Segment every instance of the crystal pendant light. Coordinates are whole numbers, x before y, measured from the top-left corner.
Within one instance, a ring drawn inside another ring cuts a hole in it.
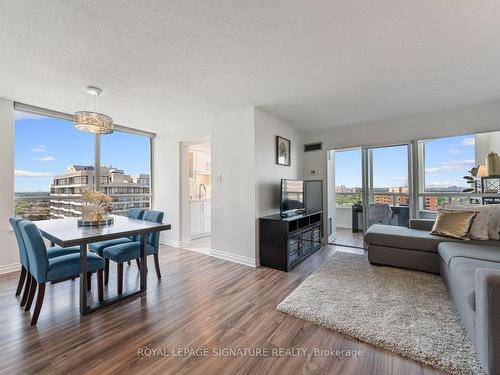
[[[74,113],[74,127],[82,131],[90,132],[100,134],[109,134],[113,132],[113,122],[112,118],[104,114],[96,112],[98,98],[102,95],[102,91],[99,87],[87,86],[87,93],[94,98],[94,111],[79,111]],[[87,100],[87,108],[88,106],[88,98]]]

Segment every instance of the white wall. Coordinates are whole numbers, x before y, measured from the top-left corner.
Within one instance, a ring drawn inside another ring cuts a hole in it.
[[[255,217],[255,228],[256,256],[258,260],[259,248],[259,218],[268,215],[279,213],[280,209],[280,185],[281,179],[302,179],[303,175],[303,133],[284,122],[259,109],[255,109],[255,188],[256,194]],[[291,166],[284,166],[276,164],[276,136],[278,135],[290,140],[291,144]]]
[[[256,192],[256,200],[255,213],[257,218],[279,212],[280,208],[280,183],[281,179],[302,179],[303,173],[303,133],[284,122],[261,110],[255,109],[255,166],[256,176],[255,180]],[[278,135],[291,140],[291,166],[284,166],[276,164],[276,136]]]
[[[17,244],[9,223],[8,218],[13,215],[14,185],[14,117],[13,102],[0,98],[0,173],[2,181],[0,188],[0,239],[1,243],[0,260],[0,273],[8,272],[19,269],[19,260]]]
[[[365,145],[379,145],[403,143],[413,140],[494,131],[500,130],[500,102],[496,101],[443,112],[373,122],[332,129],[331,130],[306,134],[305,139],[306,143],[311,142],[322,141],[325,149],[321,152],[309,153],[304,154],[304,178],[312,177],[310,172],[314,169],[316,178],[326,181],[327,175],[327,150],[355,147]],[[333,218],[334,210],[328,210],[328,215],[325,215],[325,228],[327,223],[327,217]],[[324,204],[327,208],[326,195]]]
[[[180,180],[180,149],[181,143],[209,137],[211,144],[212,174],[212,195],[211,199],[212,213],[211,255],[218,256],[245,264],[256,265],[255,242],[255,149],[254,110],[252,106],[242,109],[226,112],[214,117],[190,123],[168,132],[158,134],[155,144],[155,208],[165,211],[167,222],[172,224],[172,230],[163,233],[162,241],[179,246],[182,242],[181,233]]]
[[[486,165],[485,160],[488,153],[493,152],[500,153],[500,132],[494,132],[490,133],[477,134],[475,137],[475,156],[476,164]]]

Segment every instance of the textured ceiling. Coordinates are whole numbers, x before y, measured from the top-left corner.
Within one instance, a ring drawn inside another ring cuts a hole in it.
[[[59,0],[29,1],[0,1],[0,96],[51,109],[72,112],[85,106],[85,86],[91,84],[104,88],[103,108],[120,124],[158,131],[183,125],[191,121],[223,110],[249,105],[256,105],[304,130],[313,130],[417,113],[430,112],[500,98],[500,1],[445,0],[285,1],[272,0],[230,1],[189,1]]]

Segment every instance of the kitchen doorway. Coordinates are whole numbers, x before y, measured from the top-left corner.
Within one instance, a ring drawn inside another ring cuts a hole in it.
[[[211,173],[212,169],[211,160],[211,146],[210,141],[204,140],[190,142],[184,142],[182,148],[182,158],[183,162],[182,175],[181,193],[183,204],[182,247],[186,249],[207,253],[211,248],[211,206],[212,178]]]

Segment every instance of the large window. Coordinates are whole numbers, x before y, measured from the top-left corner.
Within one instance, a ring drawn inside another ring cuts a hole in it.
[[[74,128],[70,116],[55,117],[15,110],[15,215],[32,220],[38,220],[80,216],[83,203],[81,194],[86,189],[92,190],[96,188],[95,157],[96,142],[99,142],[101,153],[97,161],[100,165],[100,189],[113,197],[113,209],[116,214],[126,214],[127,209],[133,207],[149,208],[151,199],[151,169],[150,165],[151,153],[149,136],[117,130],[112,134],[97,137],[93,134],[80,131]]]
[[[55,217],[72,216],[72,203],[71,196],[75,194],[75,187],[82,185],[73,179],[80,177],[69,171],[70,168],[91,167],[94,162],[94,143],[95,137],[89,133],[82,132],[74,128],[71,121],[24,112],[15,111],[15,203],[14,214],[31,220],[40,220]],[[62,193],[55,196],[50,190]]]
[[[448,203],[469,204],[482,204],[494,202],[498,199],[498,190],[484,189],[487,183],[499,184],[500,180],[493,177],[486,177],[485,166],[485,158],[489,152],[500,153],[500,132],[490,132],[492,133],[474,134],[426,140],[416,142],[418,158],[418,202],[417,213],[419,217],[434,217],[438,209],[445,207]],[[478,174],[474,175],[470,173],[473,167],[482,166]]]
[[[361,163],[362,153],[361,149],[351,149],[349,150],[341,150],[335,152],[335,201],[336,207],[348,207],[362,202],[362,165]]]
[[[421,141],[423,153],[423,188],[425,192],[462,192],[468,187],[466,181],[463,177],[470,169],[476,165],[475,154],[475,135],[466,135],[464,136],[452,137]]]
[[[101,137],[101,162],[102,170],[101,174],[107,174],[104,183],[101,183],[101,191],[113,196],[114,200],[113,205],[113,213],[118,214],[125,215],[129,208],[149,208],[151,195],[150,182],[150,138],[145,136],[138,135],[117,131],[109,135]]]

